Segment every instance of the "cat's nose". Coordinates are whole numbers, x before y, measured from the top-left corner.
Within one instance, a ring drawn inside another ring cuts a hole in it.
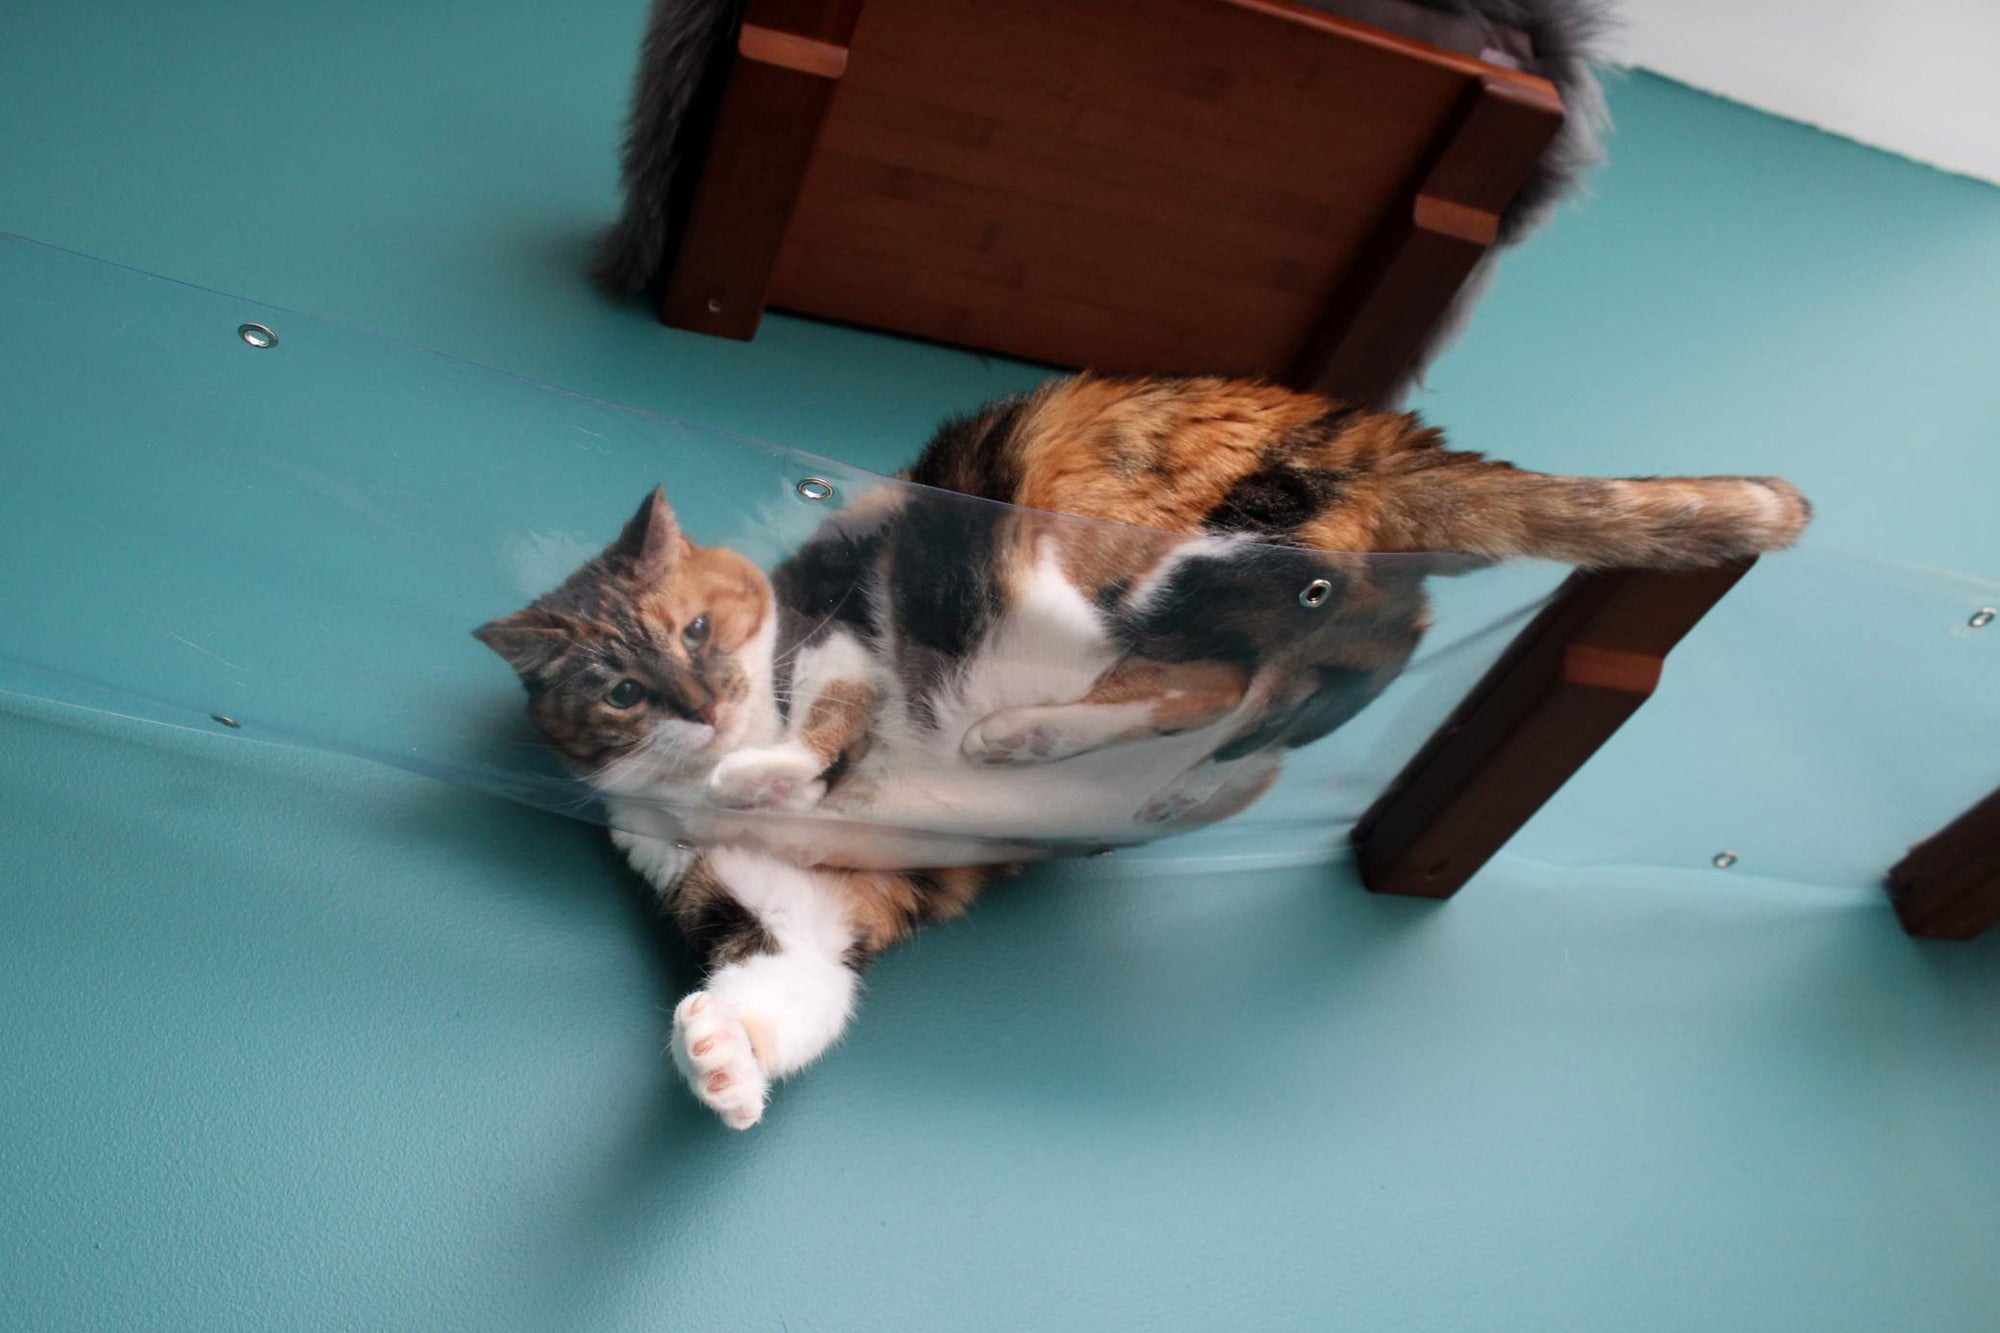
[[[715,702],[711,701],[692,709],[691,716],[695,721],[714,727],[717,720],[717,708]]]

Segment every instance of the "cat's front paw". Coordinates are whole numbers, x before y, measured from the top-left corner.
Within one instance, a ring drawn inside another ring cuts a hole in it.
[[[737,751],[719,762],[708,780],[709,797],[717,804],[731,809],[797,812],[814,808],[826,793],[826,783],[820,778],[821,766],[816,756],[799,744],[790,744]]]
[[[674,1012],[672,1051],[675,1062],[697,1097],[733,1129],[744,1131],[760,1121],[770,1087],[743,1023],[724,999],[704,991],[695,991],[683,999]]]

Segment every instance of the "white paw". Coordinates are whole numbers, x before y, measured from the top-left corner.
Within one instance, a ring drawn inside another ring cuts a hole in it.
[[[825,794],[826,786],[819,776],[822,767],[815,756],[798,744],[739,750],[719,762],[708,780],[710,796],[716,804],[732,809],[795,812],[814,808]]]
[[[988,766],[1034,765],[1059,761],[1079,752],[1076,739],[1050,718],[1036,716],[1043,710],[1019,707],[995,713],[976,723],[969,729],[962,743],[962,752],[975,763]]]
[[[746,1029],[726,1001],[705,991],[695,991],[682,1000],[674,1012],[672,1043],[673,1059],[697,1097],[733,1129],[745,1130],[761,1120],[769,1083],[758,1062]]]

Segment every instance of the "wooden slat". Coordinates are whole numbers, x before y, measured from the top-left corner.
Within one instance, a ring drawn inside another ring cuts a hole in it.
[[[1353,401],[1379,406],[1408,375],[1438,324],[1496,236],[1501,217],[1563,121],[1564,109],[1553,91],[1487,77],[1474,85],[1439,141],[1419,184],[1383,225],[1333,300],[1290,373],[1292,383]]]
[[[670,325],[737,339],[751,339],[761,319],[771,276],[834,90],[846,69],[848,48],[861,0],[752,0],[737,38],[737,55],[728,76],[664,296],[660,318]]]
[[[1916,846],[1889,872],[1888,885],[1899,917],[1909,935],[1930,939],[1969,940],[2000,923],[2000,790],[1995,791],[1938,833]]]
[[[1351,837],[1364,882],[1374,891],[1442,899],[1460,889],[1647,699],[1657,681],[1664,656],[1753,564],[1748,561],[1714,569],[1687,571],[1600,571],[1573,575],[1360,821]]]

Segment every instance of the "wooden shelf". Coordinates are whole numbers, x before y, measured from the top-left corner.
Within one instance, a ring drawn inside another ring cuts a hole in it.
[[[662,316],[672,326],[748,339],[767,305],[1053,364],[1130,373],[1222,373],[1271,377],[1359,401],[1378,402],[1406,376],[1564,117],[1560,98],[1544,79],[1282,0],[874,0],[751,0],[670,275]]]

